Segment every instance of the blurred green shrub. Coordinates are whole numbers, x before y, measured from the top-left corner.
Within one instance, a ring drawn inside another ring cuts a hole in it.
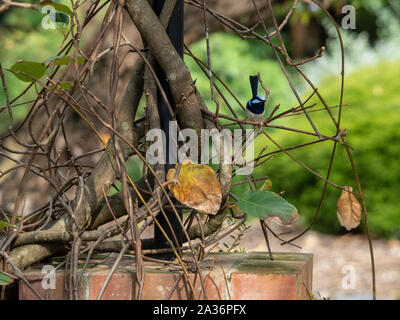
[[[400,208],[397,202],[400,192],[400,163],[396,157],[400,152],[400,82],[398,78],[400,71],[400,62],[389,61],[377,53],[377,57],[353,68],[351,73],[346,74],[345,85],[344,103],[350,105],[343,108],[342,119],[342,128],[346,128],[348,133],[347,142],[354,148],[353,155],[365,196],[372,230],[375,235],[385,237],[400,236]],[[248,75],[260,72],[263,80],[271,92],[271,100],[267,108],[267,114],[275,104],[281,103],[280,112],[297,104],[277,63],[271,59],[270,50],[260,42],[241,41],[237,36],[229,34],[213,34],[211,38],[212,68],[221,77],[244,104],[249,97]],[[254,176],[259,177],[268,175],[273,183],[273,192],[285,190],[285,198],[298,207],[302,223],[306,225],[310,223],[316,211],[321,194],[323,183],[281,152],[256,170]],[[308,66],[307,75],[310,68],[314,67],[315,78],[319,79],[316,84],[329,106],[339,105],[340,77],[332,76],[332,70],[325,67],[326,59],[336,66],[335,73],[339,75],[340,63],[333,63],[333,57],[325,57],[313,66]],[[325,176],[333,146],[332,142],[324,142],[289,152],[321,176]],[[314,229],[323,232],[344,232],[338,222],[336,214],[336,204],[340,191],[328,185],[327,193]],[[353,173],[344,148],[338,145],[330,181],[340,185],[349,185],[356,189]],[[304,135],[277,129],[270,129],[266,131],[284,148],[308,142],[314,139]],[[197,85],[210,109],[214,109],[214,104],[210,99],[209,81],[190,58],[185,58]],[[313,120],[324,135],[335,135],[335,127],[325,111],[310,113]],[[312,130],[304,115],[284,118],[275,124],[311,131]],[[206,46],[204,40],[191,46],[191,50],[206,62]],[[263,137],[259,137],[256,142],[256,155],[266,142],[269,146],[266,152],[275,151],[275,147]],[[246,191],[248,186],[243,184],[233,188],[233,192],[237,194]],[[322,104],[314,98],[309,104],[317,102],[315,109],[322,108]],[[239,117],[245,117],[231,98]],[[301,94],[304,100],[310,92],[305,91]],[[235,177],[235,183],[247,177]],[[337,118],[338,109],[332,109]],[[375,49],[368,47],[369,52],[373,53]],[[294,78],[297,84],[301,83],[298,78]],[[320,69],[318,76],[315,68]]]
[[[354,149],[353,154],[361,184],[365,193],[370,222],[375,235],[385,237],[400,236],[400,208],[397,202],[400,194],[400,163],[397,157],[400,153],[400,83],[398,77],[400,73],[400,62],[386,61],[373,66],[363,67],[345,77],[345,86],[344,103],[350,105],[342,110],[342,127],[347,129],[348,136],[347,141]],[[286,198],[297,206],[304,223],[310,223],[316,211],[323,184],[321,180],[313,177],[286,155],[282,154],[267,163],[257,174],[268,174],[273,182],[275,191],[284,189]],[[322,143],[290,152],[295,157],[320,174],[325,176],[333,143]],[[327,195],[314,229],[326,232],[338,232],[342,230],[336,218],[336,202],[341,192],[328,186]],[[356,187],[351,167],[343,146],[339,144],[330,180],[337,184]],[[329,77],[317,84],[329,106],[337,105],[340,80],[338,77]],[[324,111],[312,114],[313,121],[319,124],[320,131],[326,134],[334,134],[334,129]],[[277,134],[285,146],[298,145],[312,140],[302,135],[294,135],[281,131]],[[304,117],[292,117],[285,125],[296,128],[311,130]],[[338,109],[333,113],[337,116]]]
[[[57,24],[57,29],[42,29],[41,22],[45,15],[30,9],[16,8],[11,8],[0,14],[0,49],[0,59],[3,69],[8,69],[19,60],[24,60],[42,62],[48,58],[57,55],[64,37],[61,24]],[[22,92],[28,85],[28,84],[21,81],[8,71],[4,71],[9,97],[12,100]],[[21,105],[13,108],[13,115],[14,125],[20,122],[26,114],[29,105]],[[9,125],[9,119],[7,110],[1,109],[5,111],[0,112],[0,134],[7,130]],[[28,101],[36,97],[36,90],[34,86],[18,102]],[[0,94],[0,108],[6,105],[5,94],[1,85]],[[38,87],[39,92],[42,89]]]

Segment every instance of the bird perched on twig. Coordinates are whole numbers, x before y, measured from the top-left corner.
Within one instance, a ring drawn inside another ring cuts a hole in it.
[[[246,107],[246,111],[245,111],[248,119],[252,121],[259,121],[263,118],[265,110],[265,104],[266,100],[264,96],[260,95],[257,94],[258,89],[258,85],[259,79],[258,75],[254,75],[256,76],[249,76],[252,93],[252,98],[247,102]]]

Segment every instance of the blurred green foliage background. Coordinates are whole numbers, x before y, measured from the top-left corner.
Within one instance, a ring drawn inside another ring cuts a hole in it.
[[[56,55],[63,40],[63,32],[60,24],[57,29],[42,29],[41,22],[44,15],[30,9],[12,8],[0,14],[0,61],[4,69],[10,68],[17,60],[24,60],[42,62],[48,58]],[[5,77],[9,94],[11,100],[22,92],[29,85],[17,79],[14,75],[9,72],[5,72]],[[17,123],[24,117],[28,108],[27,104],[13,109],[13,114],[14,122]],[[0,112],[0,132],[2,133],[9,127],[9,121],[7,112]],[[35,98],[36,91],[33,86],[25,96],[23,102]],[[0,105],[3,106],[7,103],[5,97],[2,87],[0,93]],[[36,1],[25,1],[33,3]]]
[[[344,102],[347,106],[343,110],[343,128],[347,129],[348,136],[347,141],[354,149],[353,154],[365,195],[373,234],[383,237],[400,237],[400,207],[397,203],[400,192],[400,163],[396,157],[400,152],[400,21],[393,10],[387,6],[387,0],[354,0],[349,2],[355,6],[357,11],[357,30],[342,30],[346,49],[346,72]],[[247,76],[260,72],[263,81],[271,92],[267,108],[267,115],[277,103],[281,105],[281,111],[298,105],[271,49],[262,42],[253,40],[243,41],[237,35],[228,33],[216,33],[211,36],[212,67],[215,73],[222,78],[244,105],[251,94]],[[63,37],[61,27],[54,30],[43,30],[40,25],[42,16],[35,11],[14,8],[5,13],[0,13],[0,60],[4,68],[8,68],[18,60],[43,61],[49,57],[56,55]],[[322,181],[313,176],[284,154],[278,154],[254,172],[256,177],[268,175],[272,179],[274,192],[285,190],[285,197],[299,209],[302,223],[306,225],[311,221],[316,211],[322,189]],[[329,22],[320,12],[311,10],[307,5],[301,4],[293,17],[293,21],[299,20],[306,24],[315,19],[326,31],[326,53],[324,57],[303,67],[304,72],[311,77],[329,105],[334,106],[339,103],[340,81],[340,50],[334,30]],[[292,155],[323,176],[326,172],[333,143],[327,142],[292,151]],[[343,232],[336,218],[336,202],[339,196],[339,190],[330,187],[314,229],[325,232]],[[342,146],[338,146],[331,179],[334,183],[356,187],[350,164]],[[210,98],[209,81],[191,58],[187,55],[184,59],[191,70],[197,86],[210,109],[216,108]],[[269,133],[283,146],[292,146],[311,141],[306,136],[281,130],[269,129]],[[322,133],[329,135],[334,134],[334,128],[325,111],[310,114]],[[310,126],[304,116],[287,117],[277,123],[294,128],[310,130]],[[7,72],[6,78],[11,98],[17,96],[26,85]],[[292,69],[288,68],[303,99],[309,96],[311,91]],[[206,62],[206,46],[203,40],[190,46],[194,54]],[[0,112],[0,133],[8,129],[8,117],[6,112]],[[19,121],[26,112],[26,106],[13,109],[15,122]],[[228,100],[243,118],[244,113],[231,96]],[[4,92],[0,89],[0,107],[5,105]],[[246,187],[242,185],[234,188],[234,193],[243,192]],[[258,149],[267,141],[261,137],[257,142]],[[289,53],[291,50],[289,36],[284,33],[284,38],[289,44]],[[133,160],[131,171],[140,171]],[[323,107],[318,100],[314,99],[310,103],[317,103],[317,108]],[[34,87],[26,99],[35,95]],[[267,153],[276,149],[270,144]],[[334,109],[335,116],[339,110]]]
[[[353,155],[366,200],[372,232],[376,237],[400,237],[400,208],[397,202],[400,195],[400,163],[397,157],[400,153],[400,58],[400,34],[399,21],[391,9],[384,6],[384,1],[354,1],[355,8],[360,8],[361,17],[357,16],[358,21],[362,22],[363,29],[354,31],[341,30],[345,45],[346,67],[344,102],[342,117],[342,127],[347,129],[347,143],[354,148]],[[242,41],[236,35],[222,33],[211,36],[210,43],[213,69],[226,83],[244,105],[251,94],[247,76],[260,72],[263,81],[271,92],[266,114],[277,104],[281,104],[280,111],[298,105],[278,64],[273,57],[273,52],[260,41]],[[299,209],[302,224],[308,225],[314,217],[321,196],[323,181],[309,173],[281,152],[255,171],[256,178],[267,175],[272,179],[274,192],[285,190],[285,197]],[[341,64],[340,51],[335,30],[325,18],[322,22],[328,35],[326,56],[305,66],[303,70],[314,82],[329,106],[339,105]],[[325,177],[333,145],[330,141],[289,152],[296,158],[321,175]],[[330,233],[346,232],[339,224],[336,214],[336,203],[341,191],[329,186],[317,221],[314,226],[314,230]],[[339,144],[330,180],[339,185],[350,185],[356,190],[354,175],[344,147]],[[299,145],[314,140],[304,135],[286,131],[270,129],[268,133],[284,147]],[[209,82],[193,61],[187,58],[187,62],[197,80],[196,84],[203,96],[208,97],[207,106],[216,108],[210,97]],[[309,114],[323,134],[335,135],[335,128],[326,111]],[[288,127],[313,131],[304,115],[287,118],[276,123]],[[304,101],[312,92],[295,72],[290,72]],[[190,47],[194,54],[206,61],[206,46],[204,40]],[[266,142],[270,145],[266,153],[277,149],[261,136],[257,141],[256,154]],[[369,31],[365,22],[372,15],[376,24]],[[235,193],[244,192],[248,187],[242,185],[234,188]],[[316,109],[324,107],[316,97],[307,104],[317,103]],[[244,113],[237,106],[236,111],[244,118]],[[338,117],[338,109],[333,109],[333,113]],[[229,103],[236,105],[234,99],[230,98]],[[237,177],[236,182],[244,178]]]

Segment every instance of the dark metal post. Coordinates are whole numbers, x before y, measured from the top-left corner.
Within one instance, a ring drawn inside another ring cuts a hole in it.
[[[183,0],[177,0],[167,29],[167,33],[173,45],[181,57],[183,56]],[[169,169],[175,167],[175,163],[171,163],[168,152],[170,143],[175,143],[169,136],[169,123],[172,119],[165,102],[159,91],[157,94],[158,104],[158,109],[161,121],[161,127],[166,136],[166,150],[165,150],[167,162],[165,169],[167,174]],[[178,244],[175,243],[171,229],[162,213],[157,214],[157,219],[169,238],[174,242],[174,246],[181,246],[182,242],[182,228],[175,214],[172,210],[166,210],[166,216],[178,240]],[[169,100],[169,102],[173,110],[175,110],[175,106],[166,77],[162,69],[157,65],[156,72],[162,86]],[[155,225],[154,234],[155,248],[168,248],[170,246],[159,228]],[[159,16],[163,7],[165,0],[154,0],[153,7],[154,11]],[[157,256],[158,258],[165,259],[171,259],[175,257],[174,254],[165,254]],[[180,212],[180,217],[182,220],[182,215]]]

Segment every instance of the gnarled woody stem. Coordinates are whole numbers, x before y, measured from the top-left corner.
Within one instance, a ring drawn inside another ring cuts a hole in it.
[[[156,16],[146,1],[138,1],[139,7],[143,11],[142,18],[148,13],[149,17],[155,16],[153,22],[149,22],[147,17],[140,19],[136,13],[133,18],[139,25],[138,27],[156,58],[168,77],[174,99],[178,106],[178,119],[182,127],[195,129],[197,131],[204,127],[203,119],[200,108],[205,106],[200,96],[195,94],[193,83],[188,70],[170,42]],[[102,198],[102,192],[96,180],[100,175],[107,189],[115,178],[115,172],[114,167],[109,165],[114,161],[109,154],[105,153],[92,173],[85,186],[83,200],[77,211],[83,218],[83,222],[95,212]],[[122,103],[118,120],[117,129],[124,138],[136,145],[137,141],[135,134],[132,129],[134,117],[142,90],[143,82],[143,61],[139,61],[136,66],[134,74],[127,89]],[[50,255],[63,248],[63,244],[57,243],[23,245],[14,249],[10,253],[11,260],[20,268],[24,268]],[[222,191],[225,199],[230,187],[231,168],[225,165],[221,167],[220,175]],[[211,233],[216,230],[215,225],[221,225],[225,213],[221,211],[207,223],[205,227]],[[107,209],[104,205],[99,214],[94,220],[94,225],[98,226],[110,220],[111,216]],[[61,219],[49,229],[57,231],[62,235],[65,231],[65,220]],[[157,39],[149,37],[157,32]],[[127,149],[126,158],[131,154]],[[163,34],[159,35],[160,27]]]
[[[144,41],[159,64],[167,76],[168,81],[177,110],[177,117],[181,128],[191,128],[196,130],[200,137],[200,130],[204,128],[204,123],[201,111],[201,97],[197,96],[191,76],[189,71],[168,37],[165,30],[147,0],[127,0],[125,6],[134,23],[140,32]]]
[[[81,223],[86,223],[86,219],[90,217],[93,219],[90,230],[113,219],[112,215],[102,201],[103,196],[101,188],[99,183],[95,184],[100,176],[108,189],[110,183],[115,179],[115,171],[113,166],[110,166],[110,161],[114,161],[106,151],[99,161],[94,170],[85,187],[85,193],[78,212],[81,218]],[[132,77],[124,94],[119,113],[117,123],[117,130],[122,136],[136,146],[138,139],[135,134],[133,124],[143,88],[143,80],[144,64],[143,60],[139,60],[136,65]],[[44,243],[40,244],[30,244],[21,246],[13,249],[10,253],[11,260],[17,267],[22,269],[51,255],[63,248],[63,244],[57,243]],[[175,1],[168,1],[162,11],[160,17],[164,29],[168,24]],[[62,233],[66,231],[65,222],[66,224],[65,216],[57,221],[50,229]],[[127,157],[132,153],[127,148],[125,156]],[[116,211],[116,215],[123,215],[122,211]],[[115,201],[119,202],[120,199],[116,196]],[[96,213],[96,217],[91,217],[92,213]],[[102,208],[99,212],[98,207]],[[159,21],[157,17],[155,21]]]
[[[188,230],[188,234],[191,239],[201,238],[202,236],[206,237],[216,232],[222,225],[224,221],[227,212],[226,205],[228,198],[232,180],[232,164],[227,164],[223,162],[224,158],[224,147],[223,145],[224,141],[221,141],[220,148],[220,162],[219,179],[221,187],[222,199],[222,204],[220,209],[216,215],[210,216],[207,222],[202,226],[198,224],[194,225]],[[203,119],[208,130],[216,128],[216,125],[211,121],[207,119]],[[208,110],[204,103],[200,104],[204,110]]]
[[[135,67],[135,71],[126,90],[121,106],[117,124],[118,130],[127,140],[136,145],[137,140],[133,124],[143,87],[143,76],[144,66],[142,61],[138,61]],[[80,208],[78,212],[83,212],[92,214],[99,205],[99,203],[103,196],[102,191],[99,191],[100,185],[97,180],[100,175],[106,185],[108,181],[107,188],[115,178],[115,172],[114,167],[110,165],[110,161],[114,161],[106,150],[94,169],[85,186],[84,196],[82,199]],[[22,269],[51,255],[63,248],[63,244],[57,243],[44,243],[40,244],[30,244],[21,246],[13,249],[9,255],[11,260],[18,268]],[[59,231],[60,234],[66,231],[66,214],[51,226],[49,230]],[[108,210],[103,210],[101,214],[112,217]],[[127,158],[131,152],[127,149]],[[101,219],[102,217],[97,216],[96,219]],[[109,220],[106,216],[104,220]],[[94,210],[90,211],[85,212],[85,210]]]
[[[104,152],[90,176],[84,187],[84,197],[80,204],[75,211],[77,222],[80,227],[84,226],[98,206],[100,201],[103,197],[102,187],[98,179],[101,177],[105,190],[108,190],[111,185],[114,181],[117,173],[115,159],[108,152]],[[143,88],[143,80],[144,66],[141,60],[135,66],[133,77],[128,86],[120,108],[117,124],[117,130],[121,135],[125,139],[131,143],[136,147],[138,142],[134,128],[134,120]],[[132,155],[132,151],[127,144],[121,142],[121,146],[125,159]],[[114,149],[113,142],[108,143],[113,151]]]
[[[204,121],[201,112],[201,108],[207,109],[200,95],[195,91],[192,79],[189,71],[181,58],[174,48],[152,9],[146,0],[127,0],[125,5],[128,12],[134,23],[139,30],[144,40],[149,47],[153,55],[166,74],[174,100],[177,106],[177,114],[179,123],[182,128],[191,128],[196,130],[200,137],[200,131],[204,126]],[[223,204],[226,200],[231,186],[232,166],[221,162],[220,169],[220,177],[221,189],[223,196]],[[214,232],[222,225],[226,213],[222,206],[221,210],[215,216],[211,217],[204,227],[209,235]],[[189,230],[189,238],[197,238],[201,226],[196,225]],[[216,128],[213,123],[209,122],[209,128]]]

